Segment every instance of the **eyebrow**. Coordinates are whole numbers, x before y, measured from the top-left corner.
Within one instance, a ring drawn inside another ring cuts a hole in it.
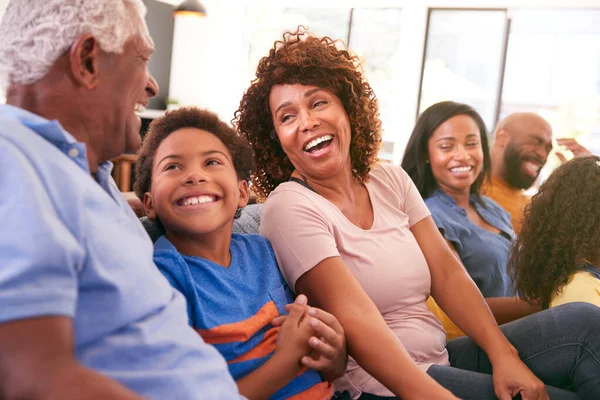
[[[220,154],[224,156],[227,160],[231,160],[229,156],[225,153],[221,151],[217,150],[207,150],[209,151],[201,152],[200,155],[204,156],[208,156],[214,154]],[[183,159],[184,157],[180,155],[176,154],[171,154],[164,157],[157,163],[157,167],[159,166],[166,160],[172,159],[179,160]]]
[[[304,93],[303,97],[308,97],[315,93],[319,91],[323,91],[325,89],[319,88],[314,88]],[[287,101],[283,103],[276,109],[275,114],[281,109],[291,104],[291,101]]]
[[[436,140],[436,142],[439,142],[445,140],[451,140],[456,141],[457,139],[453,137],[449,136],[446,136]],[[473,137],[477,137],[477,134],[473,133],[469,134],[468,134],[466,138],[468,139]]]

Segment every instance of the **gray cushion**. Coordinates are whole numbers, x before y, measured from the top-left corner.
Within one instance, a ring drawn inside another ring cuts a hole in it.
[[[259,227],[262,208],[262,204],[251,204],[242,209],[238,216],[234,219],[233,228],[233,233],[253,234],[257,234]],[[164,234],[164,230],[161,224],[151,220],[145,216],[139,219],[154,243],[160,236]]]

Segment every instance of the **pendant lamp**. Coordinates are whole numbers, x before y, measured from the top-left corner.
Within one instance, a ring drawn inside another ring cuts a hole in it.
[[[205,7],[201,4],[199,0],[185,0],[175,9],[174,14],[177,15],[184,15],[182,14],[192,15],[200,17],[206,16],[206,11]]]

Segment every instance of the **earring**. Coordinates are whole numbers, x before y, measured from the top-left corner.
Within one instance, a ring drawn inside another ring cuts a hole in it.
[[[271,140],[273,140],[278,141],[278,137],[275,130],[274,130],[270,132],[269,136]]]
[[[431,162],[428,160],[426,160],[425,163],[428,164]]]

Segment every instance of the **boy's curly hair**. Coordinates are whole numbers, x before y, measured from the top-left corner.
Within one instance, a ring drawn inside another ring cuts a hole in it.
[[[339,98],[349,118],[351,130],[350,152],[353,176],[360,181],[366,181],[371,168],[376,160],[381,141],[381,124],[376,96],[363,74],[360,59],[348,51],[336,49],[336,42],[329,37],[317,38],[308,35],[306,29],[301,26],[294,32],[285,32],[282,40],[276,41],[268,56],[262,58],[258,65],[255,78],[244,95],[232,122],[239,132],[246,137],[254,148],[257,171],[253,179],[253,189],[257,197],[264,200],[279,184],[288,180],[294,168],[278,141],[271,138],[274,126],[269,105],[269,97],[273,85],[298,84],[315,86],[331,91]]]
[[[150,191],[152,180],[152,171],[155,154],[162,142],[172,133],[183,128],[195,128],[212,133],[223,142],[231,154],[238,179],[249,181],[254,169],[254,160],[252,149],[246,139],[225,123],[219,119],[217,115],[211,112],[193,107],[185,107],[168,112],[163,116],[154,120],[150,125],[142,146],[138,153],[138,157],[135,167],[135,176],[134,191],[139,198],[143,199],[145,193]]]
[[[600,255],[600,157],[590,156],[576,158],[558,167],[541,186],[539,190],[525,210],[524,223],[512,250],[509,265],[509,270],[519,296],[530,303],[540,302],[543,308],[547,308],[553,295],[557,294],[568,281],[571,275],[581,267],[585,260],[597,260]]]

